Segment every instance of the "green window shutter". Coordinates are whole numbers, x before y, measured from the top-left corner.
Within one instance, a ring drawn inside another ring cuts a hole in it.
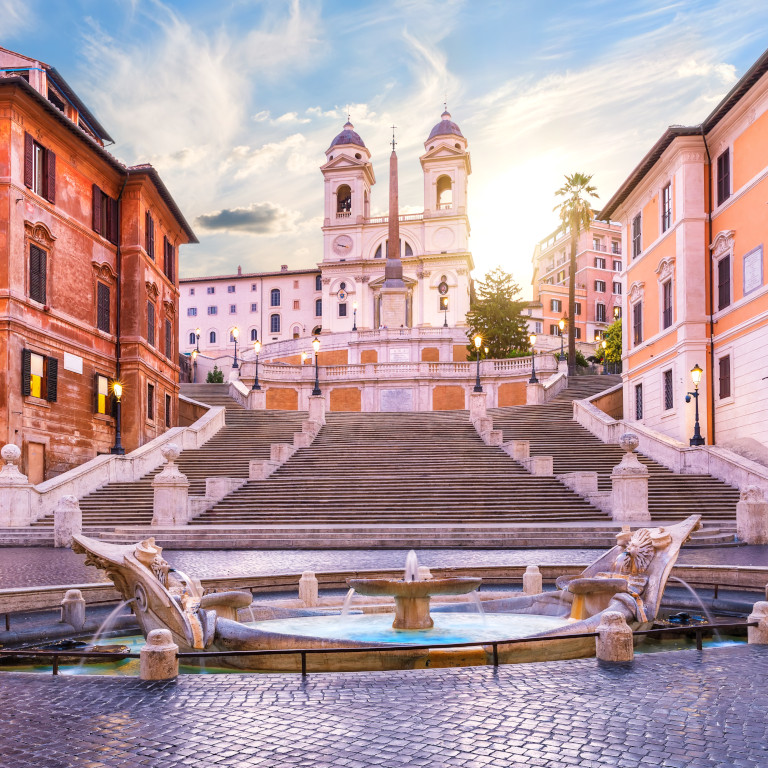
[[[58,372],[58,362],[57,358],[47,357],[46,383],[47,387],[46,398],[49,402],[57,402]]]
[[[31,393],[31,351],[28,349],[22,349],[22,392],[23,396],[29,396]]]

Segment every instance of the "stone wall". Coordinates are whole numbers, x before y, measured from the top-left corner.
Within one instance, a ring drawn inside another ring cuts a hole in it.
[[[498,390],[498,407],[506,407],[526,404],[526,382],[510,382],[508,383],[500,384]]]
[[[361,389],[357,387],[335,387],[329,392],[330,411],[337,411],[358,412],[362,410],[362,400]]]
[[[298,410],[298,389],[287,387],[269,387],[266,392],[266,408],[269,410]]]
[[[461,410],[466,408],[465,388],[457,385],[436,385],[433,390],[433,410]]]

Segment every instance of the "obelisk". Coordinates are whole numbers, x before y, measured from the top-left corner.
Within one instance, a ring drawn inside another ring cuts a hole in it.
[[[398,191],[398,167],[393,126],[392,152],[390,158],[389,201],[388,238],[386,252],[385,279],[381,292],[381,325],[390,328],[397,328],[406,326],[407,322],[406,311],[406,288],[403,278],[402,264],[400,256],[399,212]]]

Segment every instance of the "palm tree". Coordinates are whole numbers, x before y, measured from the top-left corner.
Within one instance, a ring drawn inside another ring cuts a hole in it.
[[[594,217],[594,212],[586,197],[598,198],[595,187],[590,184],[592,176],[576,172],[570,176],[565,176],[566,182],[555,194],[565,199],[553,209],[560,216],[562,232],[570,232],[570,256],[569,279],[568,314],[572,326],[575,321],[575,289],[577,244],[580,233],[589,229]],[[568,376],[574,375],[576,362],[575,333],[569,328],[568,351]]]

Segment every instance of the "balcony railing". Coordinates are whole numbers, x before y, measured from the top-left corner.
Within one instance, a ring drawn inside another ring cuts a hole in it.
[[[342,211],[336,213],[336,218],[350,218],[351,216],[351,211]]]
[[[417,214],[407,214],[399,215],[397,219],[401,222],[408,221],[417,221],[423,219],[423,213],[419,213]],[[388,223],[389,217],[387,216],[382,216],[378,217],[372,217],[365,219],[365,223],[372,224]]]

